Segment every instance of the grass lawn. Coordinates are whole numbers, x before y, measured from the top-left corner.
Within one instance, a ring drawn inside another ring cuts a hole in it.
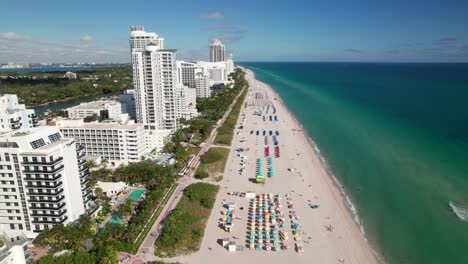
[[[215,177],[224,172],[225,167],[229,153],[230,149],[221,147],[211,147],[205,154],[202,159],[199,168],[196,170],[199,172],[203,171],[207,173],[210,177]]]
[[[217,186],[205,183],[198,183],[188,186],[184,191],[183,196],[178,204],[166,221],[161,234],[158,238],[155,244],[157,248],[156,255],[163,257],[171,257],[177,255],[192,253],[199,250],[207,220],[213,207],[219,187]]]

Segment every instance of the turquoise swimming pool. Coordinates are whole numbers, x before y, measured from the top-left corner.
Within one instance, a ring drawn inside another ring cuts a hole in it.
[[[131,200],[136,202],[141,196],[144,192],[144,190],[138,189],[140,190],[136,190],[132,191],[132,193],[128,196],[129,200],[130,198]]]
[[[120,223],[121,220],[119,216],[115,215],[113,215],[109,221],[110,223],[115,225]]]

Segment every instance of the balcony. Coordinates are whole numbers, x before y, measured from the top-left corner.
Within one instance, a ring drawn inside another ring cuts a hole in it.
[[[35,213],[37,214],[32,213],[31,216],[34,217],[60,217],[64,215],[64,214],[68,211],[64,210],[58,214],[42,213]]]
[[[63,160],[63,157],[60,157],[52,161],[32,161],[22,162],[23,165],[41,165],[50,166],[54,165]]]
[[[62,181],[59,181],[57,182],[53,185],[33,185],[29,183],[31,182],[27,182],[26,186],[28,189],[31,188],[36,188],[43,189],[41,188],[50,189],[54,189],[62,185]]]
[[[75,150],[80,151],[85,149],[83,145],[78,145],[77,143],[76,148],[77,149]]]
[[[32,220],[32,223],[35,224],[60,224],[66,221],[68,218],[66,215],[64,218],[58,221],[44,220]],[[34,230],[34,232],[41,232],[41,230]]]
[[[31,203],[44,203],[48,204],[51,203],[55,203],[60,202],[64,200],[64,196],[61,196],[60,198],[52,200],[44,200],[32,199],[28,199],[28,202]]]
[[[61,203],[59,206],[59,207],[43,206],[29,206],[29,209],[32,210],[59,210],[65,207],[65,203]],[[36,201],[35,203],[37,203]]]
[[[58,174],[51,178],[39,177],[39,178],[28,176],[29,175],[31,174],[26,174],[28,175],[23,179],[26,181],[35,181],[33,182],[40,181],[55,181],[60,178],[61,178],[61,174]]]
[[[57,191],[59,192],[52,193],[44,192],[29,192],[28,190],[27,195],[32,196],[56,196],[63,193],[63,188],[61,188]],[[41,191],[41,189],[38,190]]]
[[[50,174],[54,174],[59,171],[63,170],[64,166],[65,165],[61,165],[56,168],[54,168],[51,170],[36,169],[33,169],[29,168],[24,170],[23,172],[28,173],[41,173]]]

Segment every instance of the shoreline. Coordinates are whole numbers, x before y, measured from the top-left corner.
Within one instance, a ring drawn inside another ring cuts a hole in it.
[[[274,95],[277,103],[281,104],[295,122],[295,126],[300,127],[301,129],[300,134],[305,138],[308,143],[310,148],[312,149],[319,159],[327,175],[332,182],[334,187],[340,192],[340,196],[343,204],[348,209],[347,211],[349,215],[353,220],[359,230],[362,234],[365,240],[375,256],[380,263],[386,263],[383,257],[375,247],[371,244],[366,236],[365,229],[360,218],[356,208],[350,197],[346,192],[345,188],[338,179],[333,172],[328,162],[321,152],[320,149],[311,136],[309,136],[308,132],[299,121],[295,115],[291,111],[286,104],[279,95],[274,89],[271,85],[257,79],[254,71],[250,69],[246,68],[242,66],[237,66],[245,72],[250,71],[253,77],[257,82],[261,83],[268,89],[270,93]]]

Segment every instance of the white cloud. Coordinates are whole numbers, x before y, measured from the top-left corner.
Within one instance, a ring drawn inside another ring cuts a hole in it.
[[[109,50],[97,50],[95,53],[98,55],[110,55],[113,53]]]
[[[23,35],[18,34],[14,32],[0,32],[0,39],[5,40],[18,40],[29,41],[33,39],[29,36]]]
[[[87,42],[91,42],[93,39],[93,37],[89,35],[83,35],[85,36],[81,36],[80,39],[82,41]]]
[[[202,19],[207,20],[221,19],[224,18],[224,15],[219,12],[214,12],[214,13],[203,15],[201,17]]]

